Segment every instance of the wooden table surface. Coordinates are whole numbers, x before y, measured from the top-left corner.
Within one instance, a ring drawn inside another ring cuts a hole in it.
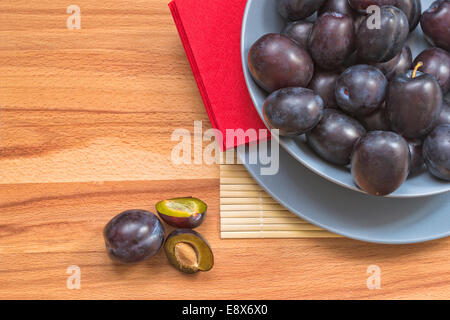
[[[81,8],[82,30],[67,30],[66,25],[68,1],[59,0],[2,0],[0,7],[0,298],[82,299],[86,298],[207,299],[315,299],[450,298],[450,239],[416,245],[388,246],[369,244],[346,239],[248,240],[219,240],[219,170],[217,165],[196,165],[176,166],[171,161],[171,150],[177,142],[171,141],[171,134],[175,128],[192,129],[194,120],[203,120],[204,129],[209,128],[208,119],[165,0],[78,0],[73,2]],[[210,206],[208,220],[199,229],[211,243],[217,261],[212,272],[193,275],[181,274],[170,266],[162,252],[147,262],[131,266],[113,264],[105,253],[102,230],[110,218],[126,209],[139,208],[152,210],[159,199],[189,195],[202,197]],[[381,290],[369,290],[366,285],[368,265],[378,265],[381,269]],[[81,290],[69,290],[66,285],[67,267],[77,265],[81,271]]]

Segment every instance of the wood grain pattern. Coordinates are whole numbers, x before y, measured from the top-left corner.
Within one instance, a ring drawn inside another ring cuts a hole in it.
[[[194,120],[203,120],[206,128],[209,124],[196,86],[165,1],[76,1],[82,13],[82,30],[66,30],[66,1],[57,0],[25,1],[2,1],[0,5],[1,23],[0,75],[1,139],[0,183],[82,182],[87,181],[156,180],[179,178],[217,178],[217,167],[204,166],[198,170],[173,165],[170,160],[171,150],[175,143],[170,141],[171,132],[176,128],[192,129]]]
[[[359,298],[450,298],[450,239],[409,246],[382,246],[343,239],[219,240],[219,166],[174,166],[169,160],[173,144],[169,137],[174,128],[192,128],[194,120],[204,120],[204,128],[208,128],[207,117],[165,0],[76,0],[82,11],[82,30],[68,31],[65,27],[67,2],[60,0],[4,0],[0,4],[0,298],[54,299],[111,298],[132,299],[197,298],[240,299]],[[200,196],[210,205],[209,217],[200,230],[211,243],[217,263],[211,272],[186,276],[170,267],[162,252],[147,262],[129,267],[112,263],[105,254],[102,233],[103,226],[113,215],[130,208],[152,209],[158,199],[189,194]],[[382,290],[369,291],[366,286],[366,269],[373,263],[382,268]],[[82,271],[81,290],[67,290],[66,285],[68,265],[78,265]]]

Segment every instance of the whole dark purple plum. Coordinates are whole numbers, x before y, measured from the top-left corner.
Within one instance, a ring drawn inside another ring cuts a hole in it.
[[[338,79],[335,90],[336,98],[339,107],[343,110],[354,115],[367,115],[375,111],[380,107],[384,100],[388,83],[386,78],[378,68],[367,65],[356,65],[345,70]]]
[[[305,48],[308,48],[308,41],[314,24],[310,22],[306,21],[295,21],[297,22],[292,22],[288,24],[285,28],[282,33],[283,34],[287,36],[296,42],[300,45]]]
[[[442,49],[436,47],[425,50],[421,53],[417,57],[414,62],[414,66],[415,65],[422,61],[423,65],[419,70],[423,72],[431,75],[435,77],[438,81],[444,94],[446,94],[450,89],[450,54],[446,51]]]
[[[314,13],[321,7],[325,0],[277,0],[278,11],[283,18],[293,21],[300,20],[306,18],[310,16]]]
[[[436,126],[444,125],[446,124],[450,124],[450,105],[446,102],[444,102],[442,111],[436,123]]]
[[[314,65],[308,51],[286,36],[278,34],[267,34],[256,41],[250,49],[248,56],[248,64],[250,72],[258,85],[268,92],[272,92],[278,89],[288,87],[307,87],[314,73]]]
[[[409,174],[410,176],[415,175],[421,172],[424,167],[423,150],[423,144],[422,140],[418,139],[407,139],[407,142],[409,147],[411,160],[410,161],[410,170]]]
[[[403,74],[410,70],[412,66],[412,53],[409,47],[405,45],[399,54],[392,59],[386,62],[372,64],[381,70],[385,75],[388,80],[389,80],[398,75]]]
[[[324,107],[324,103],[321,97],[315,94],[312,90],[304,88],[295,88],[291,87],[278,90],[269,95],[264,104],[263,109],[264,117],[268,125],[273,129],[279,129],[281,136],[291,137],[301,135],[307,132],[316,126],[322,118]]]
[[[358,117],[358,119],[362,125],[366,128],[367,131],[390,131],[390,126],[389,121],[387,117],[386,111],[385,104],[384,104],[374,112],[368,115]]]
[[[361,189],[370,194],[378,196],[384,196],[392,193],[401,186],[408,176],[410,159],[410,153],[408,145],[404,138],[394,132],[378,131],[371,131],[356,144],[352,157],[352,174],[356,183]]]
[[[307,133],[307,140],[310,147],[322,158],[334,164],[341,165],[346,165],[350,163],[352,151],[355,143],[365,135],[366,131],[360,123],[354,119],[335,109],[325,109],[323,118],[314,129]]]
[[[162,246],[164,239],[164,227],[157,217],[153,213],[141,210],[130,210],[121,213],[111,220],[105,227],[103,231],[106,247],[110,257],[121,262],[128,263],[138,262],[149,258],[156,254]]]
[[[313,90],[316,94],[320,95],[324,102],[326,108],[337,108],[337,104],[335,96],[335,89],[337,80],[339,77],[339,73],[330,71],[318,70],[318,68],[315,72],[313,77],[308,87],[308,88]]]
[[[380,28],[375,28],[370,25],[372,16],[367,16],[362,22],[358,30],[356,37],[356,49],[359,57],[364,61],[368,63],[373,62],[386,62],[394,58],[402,49],[406,41],[409,34],[409,25],[407,17],[403,11],[393,6],[383,6],[380,10],[381,19],[380,22]]]
[[[397,0],[348,0],[349,4],[353,9],[358,11],[362,13],[366,13],[366,9],[370,6],[372,5],[376,5],[380,7],[382,6],[389,5],[393,5],[395,4]]]
[[[424,12],[421,19],[421,27],[427,38],[432,44],[445,50],[450,51],[450,0],[440,0],[433,2],[429,9]]]
[[[405,14],[407,16],[410,28],[410,31],[413,31],[417,26],[420,21],[422,10],[421,0],[396,0],[394,4],[393,5],[402,10]]]
[[[355,10],[350,7],[348,0],[326,0],[319,10],[318,13],[319,16],[326,12],[335,12],[348,15],[354,19],[355,19],[360,15]]]
[[[411,139],[424,137],[432,130],[442,110],[443,98],[442,91],[438,83],[433,76],[416,71],[417,67],[415,71],[410,71],[403,75],[399,75],[390,81],[386,101],[387,113],[392,129],[403,136]]]
[[[309,49],[312,57],[318,66],[324,69],[333,70],[343,65],[349,56],[353,53],[354,49],[355,32],[352,18],[350,16],[332,12],[326,12],[317,19],[315,23],[309,39]]]
[[[438,178],[445,180],[450,181],[450,125],[442,125],[435,128],[432,132],[426,139],[423,146],[423,154],[427,167],[431,174],[432,174]]]

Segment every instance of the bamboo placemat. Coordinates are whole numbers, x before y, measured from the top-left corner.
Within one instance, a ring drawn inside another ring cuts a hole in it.
[[[313,225],[299,218],[281,205],[262,189],[251,176],[247,171],[245,167],[236,160],[231,164],[227,164],[224,160],[224,154],[222,154],[222,159],[220,167],[220,195],[221,235],[221,239],[254,238],[320,238],[339,237],[338,235],[331,233]]]

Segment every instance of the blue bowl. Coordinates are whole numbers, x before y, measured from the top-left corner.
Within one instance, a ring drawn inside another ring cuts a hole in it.
[[[276,7],[276,0],[248,0],[243,20],[241,42],[241,54],[245,78],[250,95],[257,110],[260,116],[264,120],[262,111],[264,101],[267,95],[254,81],[249,71],[247,63],[248,52],[253,43],[263,35],[269,33],[279,33],[284,27],[286,23],[278,13]],[[349,169],[333,165],[326,162],[320,158],[306,145],[304,135],[297,138],[288,138],[282,137],[278,138],[281,146],[292,156],[298,161],[311,170],[320,176],[334,183],[358,192],[363,192],[355,185]],[[436,195],[450,191],[450,183],[436,179],[426,172],[411,178],[410,178],[397,190],[388,197],[401,198],[409,198]],[[411,48],[414,57],[429,46],[424,37],[419,25],[410,36],[407,43]],[[423,11],[427,9],[433,1],[431,0],[422,0]]]

